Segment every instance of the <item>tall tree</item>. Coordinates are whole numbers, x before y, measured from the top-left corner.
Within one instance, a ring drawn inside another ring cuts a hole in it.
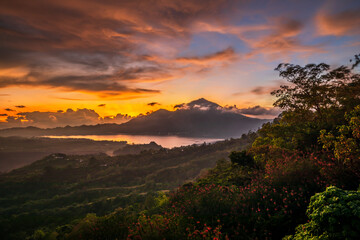
[[[330,65],[324,63],[316,64],[310,64],[303,66],[286,63],[279,64],[275,70],[279,72],[280,77],[284,78],[289,84],[285,85],[281,85],[279,89],[271,93],[278,98],[273,105],[285,110],[278,119],[272,123],[268,123],[259,131],[260,137],[254,142],[253,147],[262,147],[267,145],[285,149],[297,149],[304,150],[318,145],[318,138],[320,134],[320,130],[332,131],[338,126],[346,123],[345,113],[353,110],[355,106],[360,105],[360,74],[356,71],[360,61],[360,54],[355,56],[355,60],[353,66],[341,66],[333,69]]]

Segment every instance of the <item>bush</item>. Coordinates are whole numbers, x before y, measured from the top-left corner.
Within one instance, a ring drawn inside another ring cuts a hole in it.
[[[312,197],[307,211],[310,222],[297,226],[295,235],[286,237],[285,239],[338,239],[360,239],[360,191],[347,191],[332,186],[327,188],[324,192],[316,194]]]
[[[237,152],[235,151],[231,152],[231,154],[229,156],[230,159],[233,164],[237,164],[241,166],[246,166],[253,167],[254,165],[254,161],[253,157],[248,154],[244,149],[243,151]]]

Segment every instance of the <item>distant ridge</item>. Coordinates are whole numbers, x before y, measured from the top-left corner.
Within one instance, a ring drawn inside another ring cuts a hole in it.
[[[114,135],[118,134],[149,135],[171,135],[191,137],[224,138],[239,137],[243,134],[253,130],[257,130],[264,123],[270,121],[269,119],[259,119],[247,117],[238,112],[221,106],[203,98],[186,103],[177,105],[175,111],[169,111],[164,109],[160,109],[147,115],[139,116],[123,124],[106,124],[58,127],[47,129],[43,129],[35,127],[17,128],[12,128],[0,130],[0,136],[24,136],[28,137],[33,136],[66,135]]]

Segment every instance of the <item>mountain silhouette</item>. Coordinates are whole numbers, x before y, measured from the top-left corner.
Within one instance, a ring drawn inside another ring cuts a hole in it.
[[[197,106],[213,108],[217,108],[221,107],[221,106],[213,102],[207,100],[203,98],[201,98],[196,100],[195,100],[187,104],[189,107],[193,108]]]
[[[226,138],[238,137],[251,130],[257,130],[264,123],[271,120],[265,119],[259,119],[247,117],[232,109],[225,108],[213,102],[201,98],[190,102],[177,105],[175,111],[170,111],[163,109],[158,110],[146,115],[141,115],[123,124],[111,124],[85,125],[72,127],[68,126],[49,129],[42,129],[33,127],[23,128],[16,128],[0,130],[0,136],[33,136],[56,135],[106,135],[125,134],[148,135],[173,135],[191,137]]]

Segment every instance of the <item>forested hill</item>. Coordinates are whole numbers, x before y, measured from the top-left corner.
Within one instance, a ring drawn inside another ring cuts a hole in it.
[[[6,239],[24,239],[38,229],[53,229],[57,226],[69,223],[73,220],[84,217],[89,213],[95,213],[101,215],[109,213],[119,207],[124,207],[138,202],[142,202],[154,192],[172,190],[187,181],[191,181],[205,169],[213,167],[218,159],[227,158],[230,152],[243,149],[253,141],[255,134],[251,134],[239,139],[228,140],[212,144],[195,145],[170,149],[150,150],[141,151],[141,154],[125,155],[111,157],[104,154],[96,155],[76,155],[52,154],[28,166],[14,170],[9,173],[0,175],[0,235]]]
[[[120,155],[132,153],[133,154],[139,153],[143,150],[154,149],[158,149],[162,147],[153,142],[146,144],[129,144],[125,141],[97,141],[89,139],[63,138],[53,138],[35,137],[31,138],[17,137],[0,137],[0,172],[7,172],[14,169],[19,168],[32,163],[44,157],[54,153],[62,153],[70,155],[77,155],[96,154],[103,153],[111,156],[114,155]]]

